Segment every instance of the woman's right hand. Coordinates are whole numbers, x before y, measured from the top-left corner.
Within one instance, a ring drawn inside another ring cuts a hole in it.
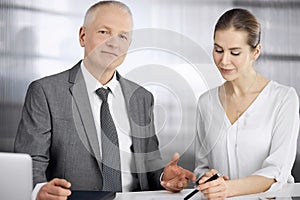
[[[226,180],[228,180],[230,179],[226,176],[220,176],[218,179],[211,181],[205,183],[206,179],[207,180],[214,175],[218,173],[218,171],[214,169],[211,169],[211,170],[205,173],[199,181],[198,184],[197,189],[201,191],[208,200],[222,200],[229,196],[228,185],[227,187]]]

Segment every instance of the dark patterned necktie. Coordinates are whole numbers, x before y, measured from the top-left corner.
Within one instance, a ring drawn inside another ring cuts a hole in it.
[[[118,137],[115,125],[111,116],[107,100],[109,89],[100,88],[96,90],[96,94],[102,99],[102,103],[100,112],[101,132],[102,157],[103,185],[103,191],[113,191],[120,192],[122,191],[121,172],[120,155]]]

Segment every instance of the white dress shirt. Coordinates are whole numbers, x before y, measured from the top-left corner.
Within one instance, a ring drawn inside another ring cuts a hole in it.
[[[281,85],[271,80],[268,84],[249,107],[234,124],[230,122],[219,99],[218,88],[211,89],[199,98],[197,110],[196,151],[196,165],[195,172],[198,177],[202,176],[206,171],[213,168],[219,171],[220,175],[227,175],[231,179],[236,179],[252,175],[259,175],[270,178],[276,179],[277,184],[294,182],[291,172],[292,167],[296,156],[297,140],[299,128],[299,104],[298,97],[294,88]]]
[[[81,68],[86,85],[90,103],[96,127],[100,150],[100,153],[102,153],[101,142],[101,134],[100,113],[100,109],[102,102],[101,98],[97,95],[95,91],[99,88],[103,87],[105,88],[109,88],[111,91],[108,96],[108,102],[110,111],[117,130],[119,143],[121,164],[122,180],[122,192],[132,191],[136,185],[136,179],[132,176],[131,172],[135,172],[135,166],[133,162],[133,154],[130,149],[132,142],[130,132],[129,120],[127,112],[126,107],[124,96],[119,82],[116,77],[116,73],[114,73],[113,77],[107,84],[103,86],[95,77],[90,74],[82,62],[81,64]]]

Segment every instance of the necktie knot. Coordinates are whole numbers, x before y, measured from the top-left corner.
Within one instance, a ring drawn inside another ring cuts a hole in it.
[[[106,89],[102,87],[96,90],[96,94],[100,97],[103,102],[107,102],[108,95],[110,91],[109,89]]]

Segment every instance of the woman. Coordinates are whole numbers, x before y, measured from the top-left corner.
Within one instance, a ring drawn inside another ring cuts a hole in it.
[[[255,17],[249,11],[242,9],[233,9],[224,13],[219,19],[215,27],[213,57],[216,65],[225,81],[220,87],[209,90],[199,98],[197,115],[196,167],[195,172],[197,177],[201,177],[198,188],[209,199],[223,199],[227,197],[262,192],[275,188],[281,184],[294,181],[291,171],[295,159],[299,124],[299,103],[295,89],[278,83],[267,78],[255,71],[253,64],[259,56],[261,51],[260,36],[260,25]],[[203,182],[216,173],[222,175],[216,180],[207,183]]]

